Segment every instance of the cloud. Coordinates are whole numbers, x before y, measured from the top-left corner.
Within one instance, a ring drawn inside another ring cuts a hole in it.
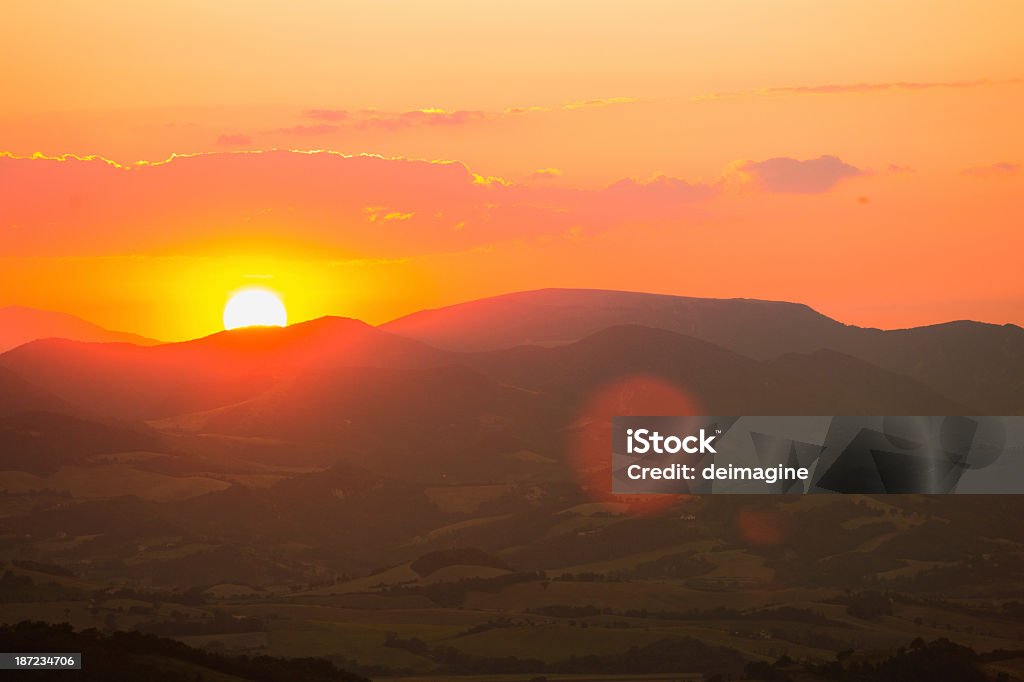
[[[781,87],[766,89],[767,94],[834,94],[867,93],[889,90],[911,90],[950,89],[969,89],[990,85],[991,81],[982,79],[968,81],[924,82],[889,82],[877,83],[835,84],[811,86]]]
[[[421,125],[430,126],[459,126],[482,122],[487,120],[492,116],[482,111],[456,111],[450,112],[439,109],[426,109],[395,113],[373,111],[364,113],[365,118],[356,123],[356,127],[363,130],[378,129],[392,131]]]
[[[217,138],[216,143],[219,146],[226,146],[235,147],[252,145],[254,140],[251,136],[244,134],[237,133],[235,134],[225,134],[221,135]]]
[[[744,180],[767,192],[809,194],[826,192],[845,179],[864,175],[865,171],[847,163],[834,156],[826,155],[814,159],[802,160],[786,157],[778,157],[759,162],[753,161],[736,162],[732,168]]]
[[[968,176],[978,178],[993,178],[1006,177],[1018,174],[1022,168],[1021,164],[1008,162],[999,162],[993,164],[965,169],[962,173]]]
[[[644,180],[628,178],[597,188],[576,188],[561,182],[517,182],[476,172],[460,162],[278,150],[222,152],[177,156],[159,162],[122,165],[101,158],[0,156],[0,254],[19,256],[162,255],[194,253],[199,249],[265,248],[275,252],[283,243],[313,248],[327,258],[406,258],[435,253],[454,253],[501,243],[600,233],[631,226],[678,228],[716,208],[710,202],[721,194],[722,182],[700,183],[663,175]],[[785,158],[738,162],[731,171],[766,192],[819,193],[863,171],[830,155],[808,160]],[[545,169],[538,177],[554,177],[554,169]]]
[[[510,114],[519,114],[581,109],[590,108],[601,108],[614,105],[635,103],[641,101],[636,98],[628,97],[612,97],[570,102],[554,105],[508,107],[503,113]]]
[[[462,126],[489,122],[506,116],[567,110],[599,108],[615,105],[633,103],[640,100],[628,97],[612,97],[570,102],[553,105],[509,107],[502,111],[464,110],[449,111],[438,108],[430,108],[402,111],[386,111],[374,109],[355,111],[344,109],[314,108],[304,110],[301,114],[303,118],[334,123],[342,123],[361,130],[397,131],[419,126]]]
[[[26,256],[160,254],[191,253],[200,245],[220,244],[223,248],[265,240],[271,249],[282,243],[311,245],[328,257],[400,258],[439,252],[455,252],[505,242],[561,235],[598,233],[618,226],[676,224],[693,216],[695,204],[714,195],[715,188],[662,176],[648,181],[624,180],[599,189],[579,189],[546,183],[522,184],[473,172],[465,164],[325,152],[229,152],[176,156],[162,162],[125,166],[101,159],[0,157],[0,253]]]
[[[337,122],[342,121],[346,121],[351,118],[351,114],[346,110],[318,109],[309,109],[304,111],[302,115],[306,118],[318,120]]]
[[[429,125],[461,125],[486,120],[489,116],[483,111],[459,111],[449,112],[438,109],[429,109],[405,112],[401,116],[401,120],[413,121]]]
[[[904,81],[890,82],[839,84],[827,84],[807,86],[792,86],[764,88],[742,91],[710,93],[695,96],[691,99],[696,101],[758,96],[803,95],[866,94],[887,91],[916,91],[938,89],[969,89],[995,85],[1018,84],[1024,82],[1024,79],[1011,79],[994,81],[983,79],[962,81],[908,82]]]
[[[692,183],[665,175],[660,175],[647,182],[639,182],[634,179],[624,179],[610,185],[606,191],[611,195],[622,201],[633,202],[638,206],[670,206],[682,202],[692,202],[709,198],[714,190],[708,185]]]
[[[493,118],[495,114],[474,110],[447,111],[442,109],[431,108],[399,112],[393,112],[370,109],[354,112],[342,109],[307,109],[301,113],[304,118],[327,122],[334,124],[344,124],[359,130],[374,130],[395,131],[418,126],[459,126],[482,122]],[[340,128],[335,126],[329,130],[321,123],[321,128],[328,132],[334,132]]]
[[[613,97],[611,98],[604,98],[565,103],[561,107],[565,109],[593,108],[598,107],[604,107],[617,104],[627,104],[636,102],[637,98],[627,97]]]
[[[288,135],[302,137],[312,137],[332,134],[340,130],[340,126],[326,123],[312,125],[299,125],[275,129],[269,132],[276,134]]]
[[[383,222],[396,220],[401,221],[407,220],[413,217],[413,213],[402,212],[397,210],[390,210],[386,207],[378,206],[371,206],[363,208],[369,222]]]
[[[542,180],[540,181],[548,180],[559,177],[563,175],[563,171],[557,168],[548,167],[535,170],[529,174],[529,178],[533,180]]]

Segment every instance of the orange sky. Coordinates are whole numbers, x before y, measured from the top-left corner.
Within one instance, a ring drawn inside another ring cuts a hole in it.
[[[890,327],[964,318],[1024,324],[1024,279],[1018,275],[1024,219],[1024,43],[1022,3],[837,2],[749,2],[517,3],[505,6],[466,2],[164,3],[157,9],[136,2],[8,4],[0,12],[6,35],[0,46],[0,239],[0,303],[64,310],[109,326],[169,340],[217,330],[227,294],[254,282],[281,292],[293,321],[330,313],[378,322],[417,309],[509,291],[549,286],[604,287],[706,296],[742,296],[801,301],[845,322]]]

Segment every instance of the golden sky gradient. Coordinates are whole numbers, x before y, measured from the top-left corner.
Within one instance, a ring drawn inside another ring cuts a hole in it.
[[[108,326],[170,340],[215,332],[229,292],[256,283],[280,292],[294,321],[334,313],[380,322],[417,309],[510,291],[550,286],[618,288],[699,296],[738,296],[799,301],[846,322],[892,328],[963,318],[1024,324],[1024,279],[1019,275],[1024,219],[1024,48],[1024,5],[1018,2],[683,2],[482,4],[466,2],[142,3],[112,1],[5,4],[0,13],[6,36],[0,43],[0,255],[0,302],[67,311]]]

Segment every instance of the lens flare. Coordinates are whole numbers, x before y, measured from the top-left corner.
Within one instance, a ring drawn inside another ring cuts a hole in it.
[[[777,545],[785,541],[790,534],[790,522],[788,517],[778,510],[770,508],[745,507],[738,510],[736,517],[736,526],[742,539],[752,546],[768,546]]]
[[[699,404],[681,388],[659,377],[641,374],[622,377],[595,390],[583,404],[571,431],[570,458],[577,483],[593,501],[613,505],[625,505],[630,514],[649,515],[658,513],[688,498],[677,495],[616,495],[611,492],[611,424],[613,416],[681,416],[701,414]]]

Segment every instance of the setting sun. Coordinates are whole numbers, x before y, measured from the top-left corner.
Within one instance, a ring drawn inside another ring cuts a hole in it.
[[[229,330],[243,327],[262,326],[287,326],[287,313],[284,305],[276,294],[268,290],[260,288],[248,288],[235,293],[231,297],[225,307],[223,315],[224,328]]]

